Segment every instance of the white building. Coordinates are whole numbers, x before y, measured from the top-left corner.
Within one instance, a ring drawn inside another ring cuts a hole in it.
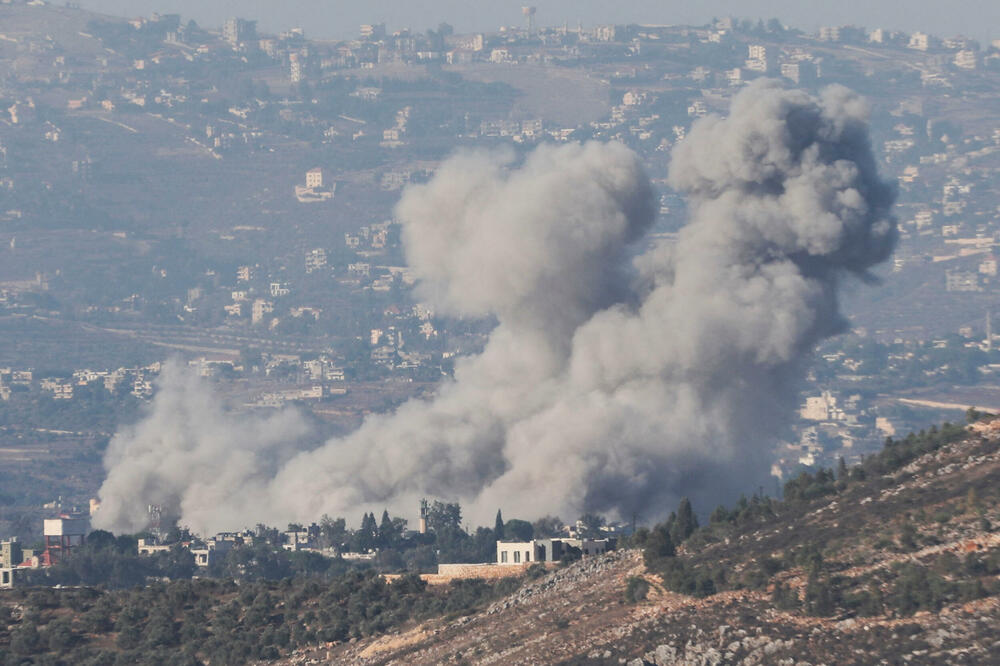
[[[811,62],[804,60],[781,64],[780,69],[781,76],[790,80],[797,84],[809,82],[816,78],[816,66]]]
[[[236,543],[230,540],[211,539],[206,544],[205,548],[189,549],[195,559],[195,564],[200,567],[207,567],[220,558],[224,557],[233,547]]]
[[[156,539],[139,538],[137,541],[137,551],[139,555],[151,556],[159,552],[168,552],[172,549],[170,545],[158,544]]]
[[[329,180],[325,176],[322,168],[317,167],[307,171],[306,175],[305,186],[297,185],[294,188],[297,199],[302,203],[310,203],[330,200],[334,197],[336,186],[336,182],[326,182]]]
[[[265,315],[273,312],[273,304],[269,301],[262,299],[256,299],[252,306],[252,323],[256,324],[263,320]]]
[[[968,70],[974,70],[977,65],[977,56],[975,51],[966,49],[957,52],[954,57],[953,62],[956,67]]]
[[[490,56],[490,62],[496,64],[509,63],[513,60],[510,52],[506,49],[492,49]]]
[[[930,37],[927,33],[915,32],[910,37],[908,48],[917,50],[926,51],[930,48]]]
[[[302,82],[304,77],[302,63],[298,53],[289,53],[289,72],[290,82],[294,84]]]
[[[844,412],[837,404],[837,398],[829,391],[823,391],[820,396],[813,396],[807,397],[805,403],[800,409],[800,417],[807,420],[818,421],[844,420],[846,416]]]
[[[821,41],[839,42],[841,39],[841,32],[839,26],[824,26],[820,27],[818,36]]]
[[[383,39],[386,34],[386,28],[385,23],[380,23],[378,24],[362,24],[360,27],[360,34],[363,39],[369,39],[374,40]]]
[[[223,26],[223,39],[234,47],[246,42],[256,40],[256,21],[252,21],[234,17],[227,20]]]
[[[306,174],[306,187],[312,189],[323,187],[323,172],[322,168],[318,167],[309,170]]]
[[[549,538],[551,539],[537,539],[525,542],[503,541],[497,541],[497,549],[496,564],[505,565],[558,561],[573,548],[579,550],[582,556],[596,555],[614,549],[615,540],[607,539]]]
[[[646,102],[648,98],[648,94],[644,91],[634,90],[628,90],[623,96],[622,102],[624,106],[637,106]]]
[[[305,256],[305,267],[307,273],[311,273],[321,269],[327,265],[327,255],[325,249],[321,248],[316,248],[309,251]]]

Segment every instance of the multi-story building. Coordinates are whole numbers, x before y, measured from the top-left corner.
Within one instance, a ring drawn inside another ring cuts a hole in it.
[[[256,30],[256,21],[247,20],[235,17],[227,20],[223,26],[223,39],[235,48],[242,44],[253,42],[257,41]]]
[[[257,278],[257,267],[255,266],[244,265],[237,268],[237,281],[242,282],[250,282]]]
[[[360,34],[362,39],[373,40],[373,41],[383,39],[386,34],[386,30],[385,23],[380,23],[378,24],[362,24],[360,27]]]
[[[309,188],[319,188],[323,186],[323,169],[318,167],[309,170],[306,174],[306,186]]]
[[[819,29],[818,37],[821,41],[838,42],[841,40],[841,31],[839,26],[824,26]]]
[[[190,551],[194,557],[196,565],[200,567],[208,567],[218,560],[222,558],[236,545],[235,541],[223,539],[214,538],[207,541],[205,547],[201,548],[192,548]]]
[[[273,303],[263,299],[256,299],[252,306],[251,322],[255,324],[263,321],[265,315],[273,312]]]
[[[83,544],[88,528],[88,521],[84,516],[66,514],[62,514],[55,518],[43,520],[43,534],[45,541],[45,550],[42,554],[42,564],[49,567],[60,560],[73,549]]]
[[[306,253],[305,258],[305,267],[308,274],[324,268],[327,264],[327,256],[326,251],[322,248],[316,248]]]
[[[930,37],[927,33],[916,32],[910,35],[910,39],[908,44],[908,48],[917,50],[926,51],[930,48]]]
[[[977,67],[977,54],[974,50],[968,49],[957,51],[954,57],[953,62],[956,67],[963,69],[972,70]]]

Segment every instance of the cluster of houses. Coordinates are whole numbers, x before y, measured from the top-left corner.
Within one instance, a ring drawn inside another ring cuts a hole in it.
[[[307,526],[290,525],[288,530],[275,534],[263,534],[250,530],[219,533],[207,539],[186,539],[167,544],[162,537],[150,536],[137,539],[137,553],[141,556],[151,556],[180,547],[190,552],[198,568],[206,569],[221,561],[232,549],[262,542],[277,544],[289,552],[312,552],[330,558],[338,557],[352,561],[373,561],[377,556],[376,552],[348,552],[328,544],[319,525],[314,523]],[[570,559],[599,555],[615,548],[620,530],[609,528],[609,536],[598,538],[583,537],[570,526],[566,536],[535,539],[529,541],[499,540],[496,545],[496,561],[490,564],[439,564],[438,576],[492,578],[515,574],[534,563],[548,564]],[[24,547],[15,536],[0,542],[0,588],[11,588],[21,583],[20,575],[24,570],[51,566],[57,563],[70,552],[84,543],[89,529],[89,518],[82,514],[62,513],[53,518],[44,520],[43,531],[45,546],[40,552]],[[150,512],[154,521],[158,518],[159,508],[151,505]],[[91,504],[92,511],[100,507],[94,499]]]
[[[72,372],[70,377],[37,377],[33,369],[16,369],[9,367],[0,368],[0,400],[9,400],[13,391],[21,389],[26,390],[36,387],[58,400],[72,400],[78,387],[99,385],[110,393],[117,393],[123,389],[139,398],[150,398],[153,392],[153,381],[161,370],[161,362],[156,362],[146,366],[105,370],[80,369]]]

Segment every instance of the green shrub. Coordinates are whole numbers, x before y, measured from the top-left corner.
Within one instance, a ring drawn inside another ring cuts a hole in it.
[[[20,626],[12,632],[10,644],[11,649],[14,654],[26,656],[34,654],[40,650],[42,646],[42,642],[41,637],[34,622],[22,622]]]
[[[527,579],[534,580],[543,577],[547,572],[546,567],[540,563],[534,563],[526,570],[524,574]]]
[[[631,576],[628,580],[625,591],[625,600],[629,603],[636,603],[647,598],[650,586],[648,582],[643,578],[639,576]]]
[[[921,565],[913,563],[905,563],[897,568],[897,577],[887,603],[900,614],[906,616],[911,615],[921,610],[937,611],[955,595],[954,585]]]
[[[774,587],[771,598],[775,606],[782,610],[793,610],[798,609],[800,605],[800,601],[797,593],[787,586],[781,583],[777,583]]]
[[[71,623],[66,617],[50,622],[45,631],[45,635],[49,650],[60,653],[70,649],[76,643],[76,636],[73,631]]]
[[[905,552],[911,552],[916,551],[919,547],[918,540],[917,542],[918,532],[912,523],[906,522],[901,527],[899,538],[899,542],[901,549]]]
[[[815,569],[809,576],[805,592],[804,607],[808,614],[819,617],[827,617],[834,613],[840,600],[839,590],[836,584],[830,580],[820,576]]]

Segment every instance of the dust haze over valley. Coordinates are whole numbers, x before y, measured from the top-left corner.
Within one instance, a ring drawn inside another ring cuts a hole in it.
[[[109,447],[96,526],[130,532],[148,526],[145,504],[154,504],[198,532],[207,533],[264,522],[307,521],[324,514],[353,515],[375,505],[404,510],[426,496],[462,501],[473,521],[484,521],[501,505],[519,514],[605,512],[624,517],[689,496],[703,500],[732,496],[763,480],[771,467],[767,453],[793,407],[803,363],[817,342],[844,329],[836,294],[844,279],[866,279],[869,269],[889,256],[897,235],[891,209],[893,190],[877,173],[866,125],[867,105],[845,87],[827,87],[816,97],[762,80],[735,96],[729,116],[699,120],[673,154],[668,182],[689,199],[690,221],[674,244],[659,244],[627,264],[628,250],[653,224],[653,190],[637,156],[622,145],[597,143],[537,148],[519,164],[509,152],[459,153],[443,163],[428,184],[409,187],[397,207],[406,253],[423,297],[442,312],[461,317],[495,317],[497,322],[483,351],[457,362],[454,380],[443,384],[432,398],[409,401],[391,414],[370,416],[356,432],[307,450],[296,451],[293,434],[303,432],[292,412],[257,420],[228,411],[176,367],[165,374],[147,419],[116,435]]]

